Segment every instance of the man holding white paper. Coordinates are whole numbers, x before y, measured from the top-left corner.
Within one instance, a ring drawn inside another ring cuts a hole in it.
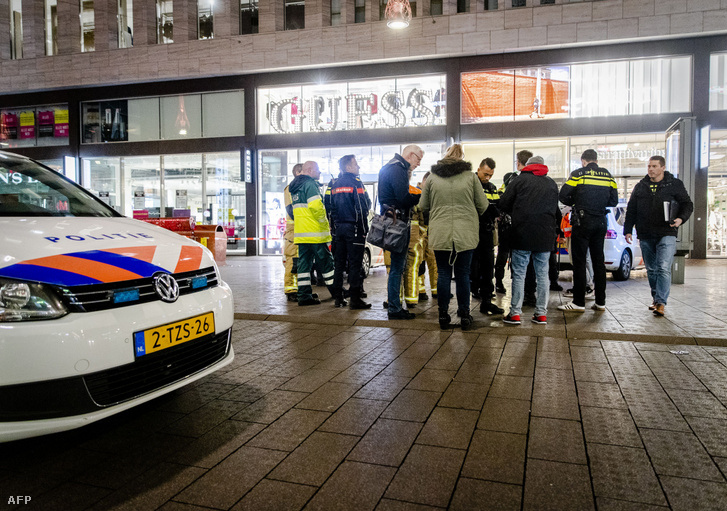
[[[676,238],[679,226],[688,220],[694,209],[693,204],[684,186],[683,182],[665,170],[665,159],[660,156],[651,156],[648,165],[648,175],[635,185],[628,203],[624,227],[624,234],[627,242],[632,243],[632,230],[635,224],[639,239],[643,257],[646,268],[653,301],[649,308],[657,316],[664,316],[671,283],[671,270],[676,247]]]

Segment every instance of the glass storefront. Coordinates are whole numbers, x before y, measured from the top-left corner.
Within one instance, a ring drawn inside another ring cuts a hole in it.
[[[727,130],[713,130],[711,134],[710,151],[710,163],[708,177],[708,211],[707,234],[707,257],[727,257]]]
[[[0,148],[35,147],[69,145],[69,114],[67,105],[45,105],[33,107],[24,107],[0,110]]]

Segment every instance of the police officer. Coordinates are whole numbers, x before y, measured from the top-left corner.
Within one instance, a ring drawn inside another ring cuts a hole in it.
[[[332,185],[330,198],[331,210],[331,216],[334,227],[334,236],[336,248],[334,253],[335,261],[335,267],[333,289],[336,307],[342,307],[346,305],[343,295],[343,274],[348,268],[351,301],[350,309],[369,309],[372,305],[363,301],[361,296],[362,288],[362,267],[366,236],[368,232],[368,217],[370,206],[365,189],[359,177],[360,168],[354,155],[345,155],[339,161],[340,175]]]
[[[572,228],[571,243],[571,255],[573,266],[573,300],[557,308],[569,312],[583,312],[585,308],[586,276],[586,258],[589,248],[593,264],[595,293],[596,301],[592,308],[598,311],[605,311],[606,287],[606,272],[604,260],[604,240],[607,229],[607,208],[618,205],[618,196],[617,185],[609,171],[598,166],[596,150],[588,149],[582,153],[581,160],[583,167],[572,172],[569,178],[560,190],[559,199],[565,205],[572,206],[571,219]]]

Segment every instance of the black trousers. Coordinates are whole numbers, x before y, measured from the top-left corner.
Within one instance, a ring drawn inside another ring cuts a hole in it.
[[[480,295],[483,303],[487,303],[491,302],[491,297],[494,290],[493,278],[495,266],[495,262],[493,236],[491,231],[487,231],[482,234],[478,245],[473,254],[470,273],[471,291]]]
[[[495,264],[495,274],[496,282],[501,283],[504,277],[506,265],[509,258],[511,249],[509,241],[509,237],[507,233],[503,233],[500,229],[499,234],[498,251]]]
[[[335,298],[343,298],[343,274],[348,271],[348,281],[350,285],[351,298],[360,298],[363,283],[362,272],[362,267],[365,244],[365,237],[354,224],[340,224],[336,226],[334,261],[334,269],[333,292]]]
[[[607,229],[607,222],[605,214],[597,216],[587,214],[582,218],[579,226],[573,225],[570,245],[573,268],[573,301],[576,305],[585,306],[586,274],[586,258],[589,248],[594,272],[594,281],[596,304],[605,305],[606,293],[606,273],[604,259],[604,240]]]

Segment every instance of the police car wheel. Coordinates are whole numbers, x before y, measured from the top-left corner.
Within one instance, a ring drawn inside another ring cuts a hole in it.
[[[364,252],[362,265],[363,275],[368,276],[370,271],[371,263],[371,256],[370,252],[367,247]]]
[[[619,281],[624,281],[629,279],[632,266],[632,259],[631,254],[629,250],[625,250],[622,254],[620,264],[618,269],[612,273],[614,280]]]

